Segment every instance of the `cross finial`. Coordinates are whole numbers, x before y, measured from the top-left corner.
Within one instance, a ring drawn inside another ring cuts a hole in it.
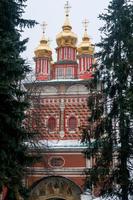
[[[46,26],[47,26],[46,22],[43,22],[41,25],[43,33],[43,36],[45,34]]]
[[[66,1],[66,3],[64,7],[67,18],[69,15],[70,10],[71,6],[70,6],[68,1]]]
[[[85,20],[82,21],[84,22],[82,22],[86,32],[88,27],[89,22],[86,18]]]

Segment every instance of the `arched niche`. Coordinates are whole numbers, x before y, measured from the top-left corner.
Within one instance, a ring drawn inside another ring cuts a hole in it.
[[[41,87],[41,94],[48,95],[52,95],[57,94],[57,88],[53,86],[43,86],[45,87]]]
[[[78,187],[75,183],[68,179],[64,177],[56,176],[50,176],[45,178],[44,178],[39,181],[36,183],[35,183],[31,189],[30,197],[29,200],[80,200],[80,195],[82,192],[79,186]]]
[[[69,94],[88,94],[89,91],[88,91],[87,87],[82,84],[76,84],[71,86],[67,89],[66,93]]]

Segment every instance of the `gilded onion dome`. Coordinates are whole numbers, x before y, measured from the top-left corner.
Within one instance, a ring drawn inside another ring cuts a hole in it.
[[[35,50],[35,52],[34,50],[35,56],[36,58],[41,57],[47,57],[51,58],[52,52],[51,48],[49,47],[49,43],[47,39],[46,39],[44,35],[45,31],[44,31],[46,24],[42,24],[43,28],[43,35],[41,41],[40,39],[40,44],[38,46]]]
[[[85,20],[83,23],[85,24],[85,30],[82,40],[83,41],[79,44],[78,49],[78,54],[80,55],[84,54],[93,55],[94,53],[94,45],[92,44],[87,32],[87,25],[88,21]]]
[[[77,42],[77,36],[74,32],[70,31],[73,29],[72,28],[69,21],[69,10],[67,10],[71,7],[68,5],[68,1],[65,6],[66,12],[66,17],[63,27],[62,25],[62,30],[58,35],[57,33],[56,40],[58,47],[64,47],[66,46],[75,47]]]

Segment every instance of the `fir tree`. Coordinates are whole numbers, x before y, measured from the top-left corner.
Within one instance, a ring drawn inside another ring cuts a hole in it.
[[[26,166],[29,166],[34,159],[32,156],[27,154],[27,148],[25,141],[27,141],[33,136],[23,127],[23,121],[25,117],[24,111],[28,108],[28,102],[25,101],[24,96],[25,94],[22,88],[22,81],[30,70],[29,66],[25,64],[25,60],[21,56],[21,54],[26,48],[27,39],[22,40],[21,34],[24,28],[27,27],[29,28],[34,26],[36,22],[32,20],[23,19],[22,16],[24,12],[26,0],[1,0],[0,3],[0,191],[2,191],[2,188],[6,186],[8,189],[8,199],[16,199],[17,197],[18,191],[23,193],[22,179],[24,176]]]
[[[133,197],[133,180],[132,176],[133,172],[133,160],[132,162],[133,154],[133,5],[131,0],[112,0],[109,5],[106,13],[99,16],[101,20],[104,20],[105,24],[101,29],[103,35],[101,39],[101,43],[98,45],[101,49],[98,55],[100,62],[93,81],[93,88],[95,88],[99,79],[102,84],[102,90],[98,91],[92,90],[92,94],[89,99],[88,104],[91,110],[91,115],[89,118],[89,122],[90,126],[83,136],[83,141],[91,135],[94,135],[94,141],[90,140],[89,146],[86,152],[87,156],[95,159],[95,163],[91,170],[87,169],[86,173],[90,175],[87,179],[87,183],[89,187],[97,188],[99,184],[101,187],[99,193],[101,195],[117,196],[120,200],[127,200]]]

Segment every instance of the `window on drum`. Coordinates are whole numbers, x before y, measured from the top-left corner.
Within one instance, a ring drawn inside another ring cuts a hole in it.
[[[72,71],[73,73],[72,67],[67,67],[66,70],[66,78],[73,78],[73,74]]]
[[[57,68],[56,71],[56,78],[59,79],[64,79],[64,68]]]

